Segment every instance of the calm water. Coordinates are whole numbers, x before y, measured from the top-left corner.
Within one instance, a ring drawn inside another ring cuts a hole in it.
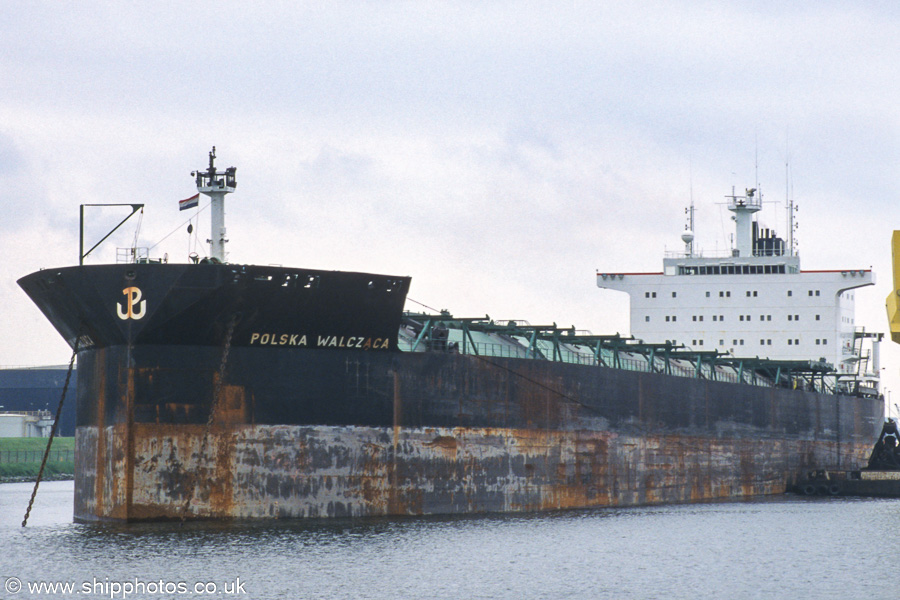
[[[42,483],[27,529],[19,527],[33,484],[0,484],[0,598],[183,598],[203,596],[254,598],[390,599],[407,598],[449,599],[676,598],[813,598],[872,599],[893,597],[900,556],[900,501],[844,499],[807,500],[784,497],[753,502],[567,512],[540,515],[455,518],[352,520],[315,524],[288,522],[245,524],[162,524],[119,526],[78,525],[71,523],[72,482]],[[34,593],[27,587],[41,581],[74,583],[78,593]],[[141,593],[127,593],[126,584],[146,586]],[[188,588],[184,593],[173,587],[179,583]]]

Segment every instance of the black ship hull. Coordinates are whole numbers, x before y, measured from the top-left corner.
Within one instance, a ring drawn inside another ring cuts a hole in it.
[[[234,320],[231,344],[238,346],[282,346],[288,348],[357,348],[369,350],[394,350],[410,278],[360,273],[294,269],[267,266],[138,264],[71,267],[38,271],[19,280],[19,284],[73,348],[78,338],[80,350],[118,345],[222,346],[230,323]]]
[[[884,403],[876,398],[826,395],[808,391],[762,387],[543,360],[476,356],[445,352],[398,352],[397,335],[408,278],[212,265],[204,292],[184,291],[193,269],[208,266],[128,265],[40,272],[22,279],[21,285],[73,346],[79,341],[75,519],[108,520],[362,516],[511,511],[698,501],[784,492],[795,473],[822,465],[849,468],[864,461],[880,428]],[[141,287],[145,317],[127,319],[127,287]],[[316,289],[284,294],[294,273],[319,275]]]

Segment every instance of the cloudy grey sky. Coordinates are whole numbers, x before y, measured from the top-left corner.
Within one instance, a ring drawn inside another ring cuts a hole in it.
[[[792,194],[799,207],[799,246],[803,269],[875,268],[879,285],[857,293],[858,323],[885,332],[884,299],[890,288],[890,233],[900,222],[898,203],[898,99],[900,95],[900,10],[894,2],[338,2],[318,3],[217,1],[208,3],[6,2],[0,29],[0,300],[0,366],[66,363],[70,351],[15,284],[17,278],[39,268],[73,264],[78,252],[79,203],[146,203],[138,244],[182,262],[192,248],[177,201],[195,193],[190,171],[205,167],[210,146],[217,145],[219,166],[238,166],[238,190],[227,202],[230,261],[412,275],[411,299],[458,314],[577,326],[598,333],[628,332],[627,298],[595,287],[595,270],[659,271],[664,250],[677,249],[691,195],[697,206],[697,246],[709,252],[727,248],[731,224],[721,203],[730,191],[760,184],[769,202],[760,221],[784,234],[787,161]],[[87,238],[96,239],[119,218],[113,209],[92,209]],[[114,261],[116,247],[131,244],[135,229],[128,225],[88,262]],[[900,373],[900,351],[885,351],[887,372]],[[200,239],[207,239],[208,213],[201,213]]]

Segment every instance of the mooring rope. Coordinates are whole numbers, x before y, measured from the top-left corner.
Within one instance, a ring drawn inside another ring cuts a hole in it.
[[[42,477],[49,455],[52,443],[56,434],[60,420],[61,412],[73,370],[78,350],[80,340],[80,336],[76,338],[65,381],[60,401],[58,405],[54,421],[52,426],[50,435],[42,460],[39,471],[22,524],[22,528],[26,526]]]

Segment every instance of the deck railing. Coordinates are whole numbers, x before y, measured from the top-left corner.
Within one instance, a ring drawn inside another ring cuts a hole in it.
[[[42,462],[44,450],[2,450],[0,453],[0,464],[40,463]],[[68,462],[74,460],[74,450],[70,449],[62,449],[58,450],[51,450],[48,456],[48,462]]]

